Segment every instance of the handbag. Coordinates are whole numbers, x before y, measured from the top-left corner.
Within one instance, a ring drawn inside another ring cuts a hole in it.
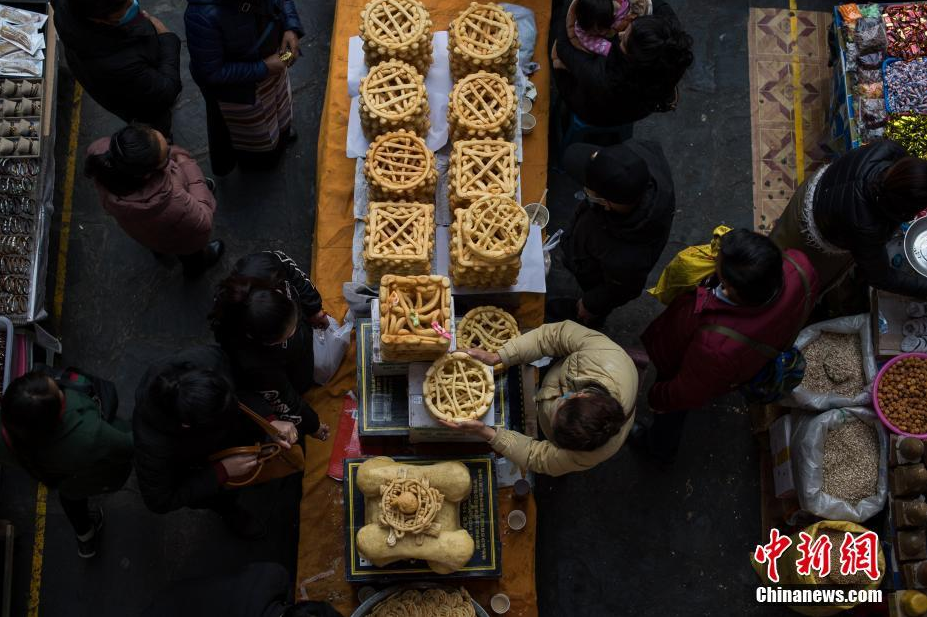
[[[230,456],[241,455],[255,455],[257,459],[257,466],[247,475],[227,478],[224,486],[237,488],[260,484],[303,471],[305,464],[305,456],[301,445],[293,444],[288,450],[275,442],[262,444],[257,443],[252,446],[243,446],[224,449],[211,455],[209,461],[214,462]],[[279,439],[279,433],[276,428],[260,415],[256,413],[243,403],[239,402],[239,408],[269,436],[274,439]]]
[[[107,423],[112,424],[116,416],[119,404],[117,388],[113,382],[96,376],[76,368],[70,367],[63,369],[36,363],[33,370],[43,373],[52,379],[60,389],[75,391],[91,398],[100,409],[101,415]]]
[[[806,362],[801,350],[794,346],[782,351],[764,343],[755,340],[731,328],[718,324],[701,326],[700,330],[712,331],[737,341],[761,354],[769,360],[757,374],[747,382],[737,388],[749,403],[762,404],[769,404],[779,400],[794,390],[802,382],[806,366]],[[794,342],[809,316],[813,307],[810,283],[804,270],[788,254],[783,254],[784,259],[790,262],[798,273],[805,291],[805,304],[802,318],[791,340]]]

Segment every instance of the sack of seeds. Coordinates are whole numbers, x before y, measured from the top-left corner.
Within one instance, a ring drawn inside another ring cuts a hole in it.
[[[877,375],[878,369],[873,350],[869,313],[853,316],[843,317],[813,324],[801,331],[795,343],[796,347],[802,351],[806,362],[805,374],[801,384],[780,403],[785,406],[821,411],[842,407],[866,405],[871,404],[871,385]]]
[[[888,438],[882,425],[873,410],[863,407],[848,407],[831,410],[818,415],[793,413],[793,419],[797,416],[792,433],[791,457],[799,505],[805,510],[818,517],[844,521],[863,522],[880,512],[884,505],[888,490],[887,466]]]

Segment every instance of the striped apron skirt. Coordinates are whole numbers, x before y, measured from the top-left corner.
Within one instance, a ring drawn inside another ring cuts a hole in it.
[[[254,104],[244,104],[219,102],[220,111],[227,127],[234,151],[260,153],[271,152],[277,149],[281,136],[290,126],[292,119],[292,98],[288,72],[284,71],[278,74],[272,75],[257,84]]]

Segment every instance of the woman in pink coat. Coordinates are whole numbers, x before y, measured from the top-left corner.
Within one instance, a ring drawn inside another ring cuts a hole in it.
[[[130,124],[108,138],[101,138],[90,145],[84,173],[94,180],[104,208],[128,235],[157,254],[176,255],[182,263],[186,276],[196,276],[217,262],[224,248],[222,240],[209,241],[216,204],[211,179],[206,178],[196,162],[186,150],[169,144],[160,132],[146,125]]]

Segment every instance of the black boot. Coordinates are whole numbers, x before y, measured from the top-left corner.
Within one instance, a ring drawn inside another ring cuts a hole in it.
[[[194,278],[203,274],[209,268],[217,263],[221,257],[224,251],[224,243],[220,240],[214,240],[210,242],[200,251],[191,255],[183,256],[179,256],[180,261],[182,262],[185,276],[189,278]]]

